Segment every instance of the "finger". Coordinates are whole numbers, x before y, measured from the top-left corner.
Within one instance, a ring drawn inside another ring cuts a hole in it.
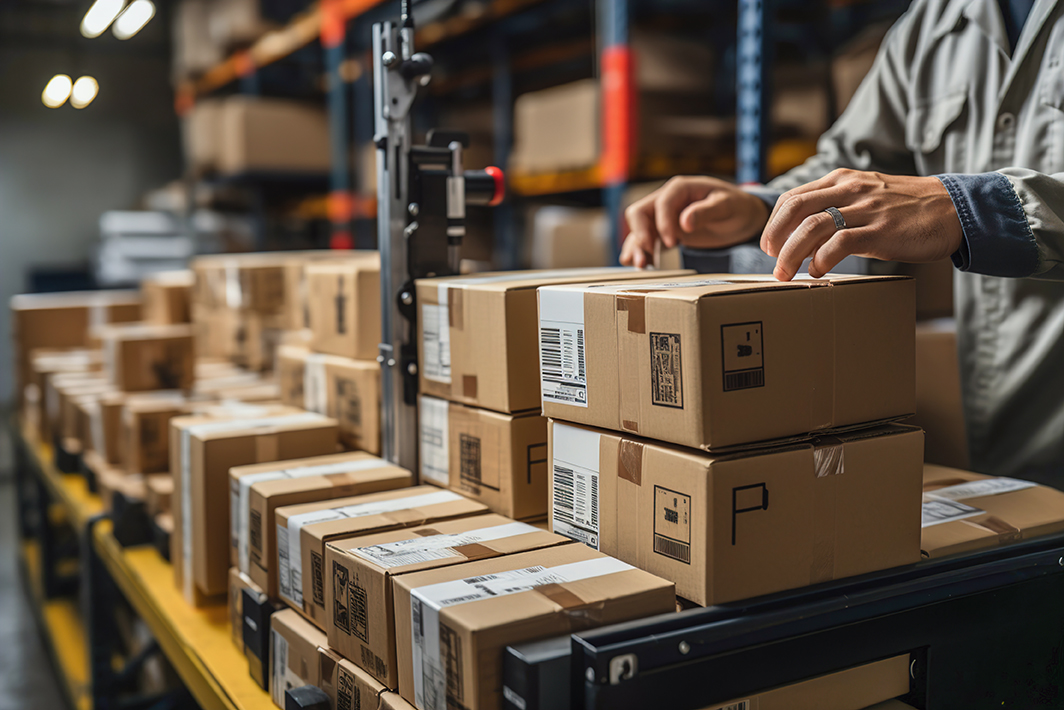
[[[637,240],[630,235],[622,244],[620,259],[621,265],[641,267],[639,262],[641,258],[645,260],[645,253],[639,244]]]
[[[692,202],[689,186],[682,180],[668,182],[661,190],[655,204],[655,224],[657,231],[666,247],[676,246],[680,240],[679,214]]]
[[[840,230],[818,249],[809,267],[809,274],[815,278],[820,278],[836,267],[846,257],[852,255],[862,255],[866,252],[869,239],[874,235],[875,229],[868,227]]]
[[[787,240],[780,250],[776,266],[773,273],[778,280],[785,281],[789,280],[797,274],[804,260],[831,238],[837,232],[831,215],[824,212],[820,212],[807,217]]]
[[[734,212],[733,197],[724,191],[713,191],[706,198],[690,204],[682,211],[679,217],[680,229],[689,234],[699,230],[712,230],[713,224],[732,216]]]
[[[635,260],[637,252],[645,253],[653,248],[654,242],[660,238],[652,217],[653,212],[654,196],[652,195],[633,204],[625,211],[624,215],[630,231],[624,242],[622,253],[627,249],[630,257]]]
[[[791,189],[781,195],[774,206],[769,217],[770,223],[779,209],[789,198],[827,188],[837,185],[843,179],[851,175],[854,171],[843,169],[837,169],[820,178]]]
[[[828,207],[840,208],[849,205],[853,198],[846,188],[839,186],[834,186],[827,188],[804,193],[788,198],[783,206],[777,205],[776,214],[768,223],[762,233],[761,244],[762,250],[771,256],[778,256],[783,245],[804,220],[814,214],[820,213]]]

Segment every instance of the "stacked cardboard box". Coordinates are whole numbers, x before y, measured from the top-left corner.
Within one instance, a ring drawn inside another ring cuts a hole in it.
[[[483,502],[496,512],[523,520],[542,518],[547,511],[546,421],[540,414],[539,394],[533,374],[539,370],[536,342],[536,287],[551,284],[564,284],[596,279],[605,284],[646,278],[643,272],[618,267],[545,271],[530,271],[418,280],[416,284],[418,313],[420,457],[422,481],[450,488]],[[665,278],[685,272],[662,273]]]
[[[837,277],[781,283],[769,277],[722,275],[678,278],[637,284],[549,286],[538,290],[543,413],[551,418],[552,529],[676,582],[678,595],[700,604],[721,603],[909,563],[919,560],[918,506],[923,432],[888,422],[912,415],[914,404],[913,283],[902,277]]]

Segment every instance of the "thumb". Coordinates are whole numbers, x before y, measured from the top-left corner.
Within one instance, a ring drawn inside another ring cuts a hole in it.
[[[726,191],[713,191],[706,197],[687,206],[680,215],[679,222],[681,229],[689,234],[699,230],[712,230],[714,223],[718,222],[731,216],[733,211],[733,206],[729,204],[732,198]]]

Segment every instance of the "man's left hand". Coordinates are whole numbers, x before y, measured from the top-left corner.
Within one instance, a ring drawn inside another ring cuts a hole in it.
[[[778,280],[787,281],[794,277],[805,259],[812,257],[808,274],[819,279],[850,255],[914,263],[934,261],[948,257],[961,247],[963,232],[954,205],[944,185],[935,177],[894,176],[879,173],[839,169],[818,180],[784,193],[777,202],[763,231],[760,244],[763,251],[778,259],[774,274]],[[824,211],[828,207],[836,207],[846,220],[846,228],[837,230],[832,216]]]

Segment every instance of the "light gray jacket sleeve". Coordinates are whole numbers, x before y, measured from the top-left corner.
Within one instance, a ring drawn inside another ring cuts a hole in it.
[[[1064,280],[1064,173],[1047,174],[1024,168],[1005,168],[996,172],[1005,176],[1014,190],[1028,227],[1028,234],[1033,236],[1037,249],[1037,263],[1030,276],[1037,279],[1054,280]],[[992,239],[994,235],[987,234],[987,238]]]
[[[817,153],[801,165],[771,181],[767,187],[782,192],[820,178],[838,168],[879,171],[894,174],[915,174],[916,168],[911,152],[906,147],[905,126],[908,109],[908,68],[913,65],[918,43],[916,16],[922,12],[923,1],[917,0],[909,10],[899,18],[884,39],[872,67],[843,113],[834,124],[818,141]]]

